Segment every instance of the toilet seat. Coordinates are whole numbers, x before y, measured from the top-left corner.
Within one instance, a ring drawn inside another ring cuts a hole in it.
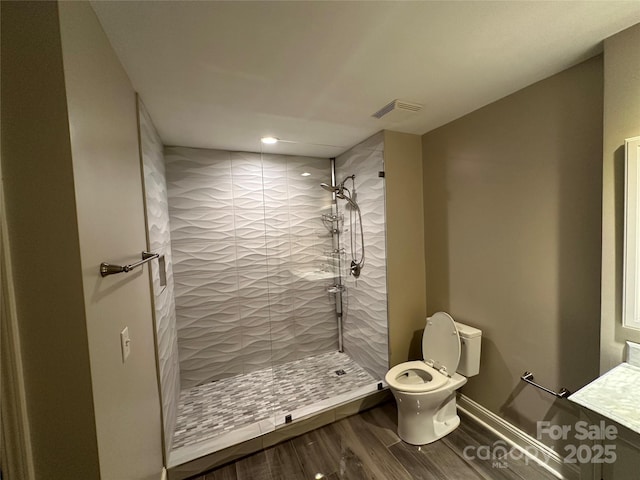
[[[427,318],[426,326],[423,333],[422,351],[424,360],[438,370],[444,370],[445,375],[452,376],[457,370],[459,363],[461,351],[461,345],[458,331],[455,322],[451,316],[444,312],[439,312]]]
[[[412,361],[399,364],[389,370],[385,377],[386,384],[400,392],[411,393],[423,393],[432,392],[442,388],[449,383],[450,377],[454,375],[459,363],[461,348],[459,335],[453,317],[443,312],[439,312],[427,318],[426,326],[424,330],[422,344],[424,361]]]
[[[399,364],[389,370],[385,377],[386,383],[392,388],[400,392],[415,393],[421,393],[430,392],[442,388],[451,380],[446,376],[428,365],[423,361],[411,361]],[[428,375],[426,381],[412,383],[410,378],[411,372],[416,373],[421,377],[420,373]]]

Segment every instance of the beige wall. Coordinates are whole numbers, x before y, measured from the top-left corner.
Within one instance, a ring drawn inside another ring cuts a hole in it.
[[[24,361],[24,376],[36,479],[159,479],[162,467],[159,400],[156,380],[149,284],[147,270],[105,279],[98,276],[99,262],[130,263],[146,247],[134,92],[87,2],[2,2],[2,172],[20,338]],[[127,364],[121,362],[119,333],[128,324],[133,348]]]
[[[424,231],[424,218],[422,206],[423,189],[422,180],[422,149],[420,136],[389,131],[384,131],[384,151],[386,222],[388,303],[390,367],[408,360],[421,358],[421,337],[425,323],[426,311],[425,288]]]
[[[146,246],[141,167],[138,146],[136,96],[128,78],[87,2],[61,2],[59,6],[64,68],[68,106],[85,308],[101,476],[102,480],[159,479],[162,468],[161,421],[155,359],[150,286],[147,266],[126,274],[101,278],[98,272],[99,265],[103,260],[119,264],[136,262]],[[131,354],[124,365],[121,358],[120,332],[128,326],[131,342]]]
[[[622,294],[624,215],[624,139],[640,135],[640,23],[606,40],[604,55],[604,75],[605,79],[604,96],[603,190],[602,217],[602,302],[601,325],[600,368],[602,374],[623,360],[624,340],[640,341],[640,331],[622,328],[621,311]]]
[[[99,479],[99,468],[83,294],[82,275],[76,213],[60,36],[56,3],[1,2],[2,16],[1,66],[2,100],[2,169],[16,302],[24,366],[24,376],[36,479]]]
[[[577,410],[566,401],[558,400],[519,381],[524,371],[532,371],[538,381],[552,388],[565,387],[574,391],[598,375],[600,288],[600,249],[602,114],[602,59],[601,55],[515,93],[423,136],[427,313],[443,310],[452,314],[455,319],[483,330],[480,375],[470,378],[462,393],[534,436],[536,420],[545,420],[570,425],[577,420]]]

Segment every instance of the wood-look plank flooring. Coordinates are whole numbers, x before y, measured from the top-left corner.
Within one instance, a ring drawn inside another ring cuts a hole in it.
[[[413,446],[401,441],[397,435],[397,414],[395,402],[385,404],[326,426],[193,478],[193,480],[337,480],[341,479],[352,480],[409,480],[413,479],[458,480],[549,480],[557,478],[532,461],[527,462],[519,455],[507,454],[500,458],[483,460],[473,456],[481,446],[489,447],[490,452],[508,452],[508,448],[498,437],[462,415],[460,427],[439,441],[420,447]],[[493,445],[507,447],[501,451]]]

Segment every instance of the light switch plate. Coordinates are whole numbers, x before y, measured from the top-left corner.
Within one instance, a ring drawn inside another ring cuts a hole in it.
[[[130,353],[131,345],[131,341],[129,335],[128,327],[125,327],[120,334],[121,340],[122,354],[122,358],[123,364],[128,357]]]

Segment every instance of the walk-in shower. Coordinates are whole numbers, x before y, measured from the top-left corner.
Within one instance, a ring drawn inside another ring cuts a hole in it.
[[[145,179],[149,244],[167,257],[167,286],[163,287],[154,279],[154,300],[166,457],[170,468],[273,431],[278,428],[378,390],[388,368],[385,253],[383,224],[372,214],[371,241],[367,240],[367,268],[362,275],[367,213],[384,211],[384,186],[377,172],[382,169],[382,148],[355,148],[333,160],[329,159],[162,146],[142,105],[140,127]],[[317,185],[335,183],[336,174],[343,178],[345,169],[352,170],[333,196]],[[347,258],[347,249],[361,274],[357,285]],[[342,241],[358,230],[360,235],[349,246]],[[358,179],[358,201],[354,196],[355,175]]]

